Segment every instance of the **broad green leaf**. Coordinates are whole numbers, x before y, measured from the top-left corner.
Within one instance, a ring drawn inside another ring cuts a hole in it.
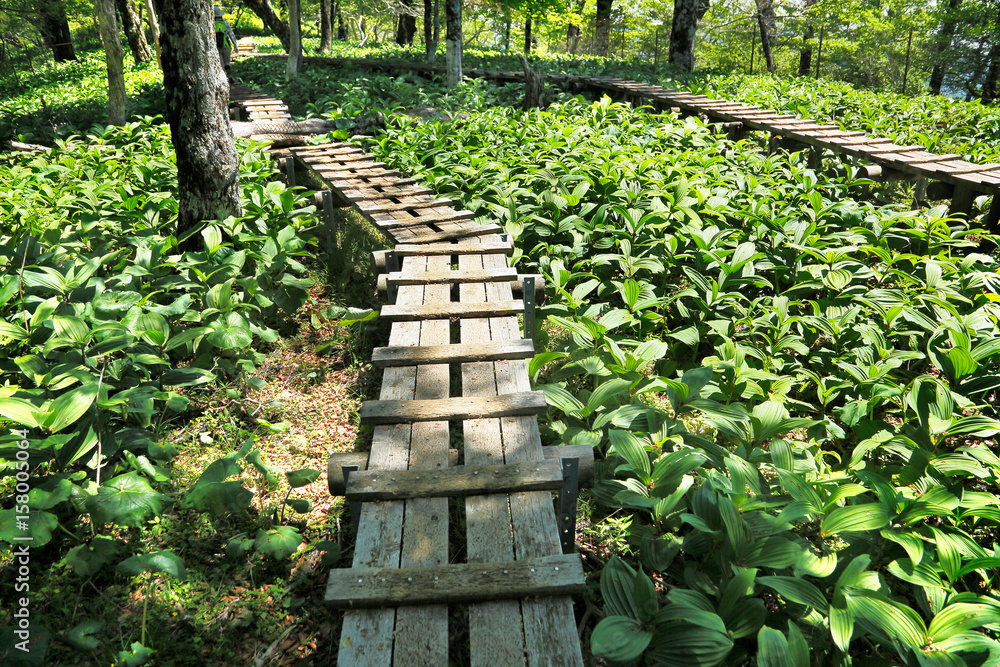
[[[52,534],[59,524],[56,515],[50,512],[31,510],[26,515],[17,513],[14,509],[0,510],[0,541],[13,545],[26,545],[32,548],[39,548],[44,546],[51,540]],[[19,540],[19,538],[30,537],[30,540]],[[27,524],[27,530],[23,529]]]
[[[625,460],[631,470],[645,482],[649,479],[651,469],[649,457],[642,440],[631,432],[612,429],[607,432],[614,452]]]
[[[287,480],[291,488],[299,488],[308,485],[317,479],[322,474],[321,471],[312,469],[299,469],[285,473]]]
[[[104,623],[98,621],[86,620],[65,631],[63,636],[68,643],[78,650],[88,652],[96,650],[101,644],[100,640],[90,635],[99,632],[104,628]]]
[[[186,579],[186,569],[183,561],[179,556],[168,550],[135,555],[119,563],[116,568],[123,573],[130,576],[136,576],[143,573],[158,574],[165,574],[175,579],[182,580]]]
[[[761,628],[757,635],[757,666],[762,667],[797,667],[792,658],[787,639],[780,631],[765,626]]]
[[[57,432],[77,421],[93,405],[98,393],[98,384],[94,382],[79,386],[62,394],[52,402],[49,415],[46,419],[44,426],[52,432]]]
[[[122,526],[137,527],[147,520],[161,513],[163,495],[153,490],[146,479],[140,476],[138,472],[133,471],[114,478],[97,489],[97,494],[87,497],[86,506],[97,524],[113,523]]]
[[[280,560],[292,555],[303,541],[301,536],[294,527],[286,526],[277,526],[270,529],[260,531],[255,541],[255,547],[258,552],[272,557],[276,560]]]
[[[29,333],[23,327],[0,320],[0,338],[6,337],[16,340],[24,340],[29,338]]]
[[[0,398],[0,415],[23,426],[33,428],[37,428],[41,426],[36,416],[39,411],[33,404],[24,399],[11,397]]]
[[[93,538],[89,544],[83,544],[70,549],[65,558],[66,564],[70,566],[77,575],[84,578],[88,578],[99,572],[104,566],[112,560],[118,549],[119,543],[112,538],[98,535]]]
[[[1000,610],[997,606],[986,604],[962,603],[954,603],[947,606],[933,618],[927,630],[928,641],[935,642],[947,639],[957,634],[976,629],[986,625],[993,625],[1000,624]]]
[[[843,532],[856,532],[877,530],[885,527],[890,521],[888,508],[879,503],[864,503],[835,509],[825,516],[822,522],[821,533],[824,537]]]
[[[813,584],[802,578],[787,576],[763,576],[757,578],[757,582],[772,589],[790,601],[820,610],[826,609],[829,605],[829,601],[823,593]]]
[[[634,619],[623,616],[607,616],[598,623],[591,636],[591,649],[594,655],[614,662],[629,662],[638,658],[650,643],[653,633],[639,622]]]
[[[190,386],[214,382],[216,378],[215,374],[210,371],[196,368],[184,368],[180,369],[176,369],[165,372],[160,378],[161,383],[165,386]]]
[[[927,630],[920,618],[914,610],[886,598],[875,592],[864,590],[854,590],[847,597],[848,608],[853,612],[856,621],[864,623],[867,630],[876,634],[883,634],[910,648],[919,648],[927,642]]]

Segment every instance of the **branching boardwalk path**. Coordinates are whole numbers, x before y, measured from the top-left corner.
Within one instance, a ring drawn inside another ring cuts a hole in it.
[[[513,248],[498,225],[481,222],[348,143],[293,147],[290,152],[329,188],[333,196],[351,205],[396,243],[386,261],[389,302],[380,316],[393,322],[387,347],[375,349],[372,363],[385,369],[379,401],[364,402],[360,419],[375,426],[370,454],[332,457],[328,472],[331,489],[344,490],[356,513],[357,539],[352,568],[331,571],[326,602],[346,609],[338,661],[342,665],[447,665],[450,661],[495,667],[522,665],[583,665],[570,594],[585,588],[580,556],[572,553],[577,478],[593,475],[593,451],[588,447],[542,447],[536,416],[547,408],[543,393],[531,390],[526,360],[534,353],[532,341],[522,337],[517,315],[526,311],[524,299],[515,299],[510,282],[518,274],[506,261]],[[449,655],[449,604],[468,604],[468,655]],[[560,494],[560,522],[553,507],[552,490]],[[463,465],[455,465],[454,442],[460,442]],[[450,387],[461,386],[461,396],[451,396]],[[464,562],[451,562],[464,551]]]
[[[878,180],[914,180],[940,183],[936,198],[952,200],[951,213],[970,214],[976,194],[997,195],[1000,191],[1000,163],[978,164],[966,161],[953,154],[935,154],[920,146],[899,145],[887,138],[872,136],[860,131],[843,130],[838,126],[775,111],[612,77],[561,75],[544,75],[549,84],[573,91],[590,90],[642,104],[649,104],[659,111],[672,110],[681,114],[702,116],[712,122],[719,123],[734,139],[749,130],[765,132],[782,139],[785,144],[809,146],[860,159],[872,165],[860,174]],[[445,67],[420,63],[392,62],[370,59],[307,57],[305,61],[320,64],[353,66],[381,70],[407,70],[416,72],[443,73]],[[475,78],[483,77],[497,81],[524,81],[524,73],[476,69],[466,69],[464,75]],[[983,224],[993,227],[1000,221],[1000,197],[994,197]]]

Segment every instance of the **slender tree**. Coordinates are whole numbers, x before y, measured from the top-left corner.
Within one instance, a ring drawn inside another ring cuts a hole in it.
[[[613,0],[596,0],[595,29],[595,35],[594,50],[597,55],[604,56],[609,55],[611,18]]]
[[[279,40],[287,53],[290,49],[290,29],[288,23],[284,22],[275,12],[269,0],[243,0],[244,4],[255,14],[259,17],[264,24]]]
[[[136,63],[146,62],[151,59],[152,54],[144,34],[138,12],[133,0],[116,0],[116,4],[129,47]]]
[[[155,0],[160,26],[166,112],[175,149],[178,173],[178,237],[182,238],[197,228],[199,221],[216,219],[222,209],[233,215],[242,215],[239,186],[239,163],[228,113],[228,85],[215,41],[213,25],[213,5],[211,0]],[[196,247],[189,241],[184,247]]]
[[[333,35],[333,17],[332,4],[331,0],[320,0],[320,22],[321,34],[319,50],[322,53],[328,52],[332,47]]]
[[[812,41],[815,35],[814,27],[811,21],[811,14],[809,10],[816,4],[816,0],[806,0],[804,5],[807,23],[803,35],[803,43],[800,49],[798,70],[797,72],[799,76],[807,76],[810,74],[812,65]]]
[[[935,49],[937,58],[933,67],[929,84],[931,94],[940,96],[946,65],[946,54],[951,47],[958,24],[957,11],[961,0],[949,0],[948,8],[941,23],[941,27],[937,37]]]
[[[435,12],[437,5],[431,0],[423,0],[424,12],[423,26],[424,32],[425,53],[426,59],[429,64],[433,64],[435,60],[437,43],[437,37],[434,30],[434,26],[436,18]]]
[[[776,18],[772,0],[755,0],[757,11],[756,16],[760,32],[762,50],[768,71],[772,73],[775,71],[775,63],[771,47],[771,39],[773,38],[776,26]]]
[[[447,86],[457,86],[462,80],[462,0],[445,0],[446,20],[446,60]]]
[[[146,16],[153,38],[155,51],[157,62],[162,69],[160,41],[160,34],[159,27],[152,0],[145,0],[146,11]]]
[[[991,27],[990,44],[989,52],[987,57],[988,65],[982,89],[981,100],[983,104],[990,104],[996,101],[1000,93],[998,89],[998,79],[1000,79],[1000,5],[998,5],[996,21]]]
[[[286,69],[286,73],[289,78],[294,79],[301,70],[303,62],[303,54],[301,30],[300,0],[288,0],[289,38],[288,56]]]
[[[704,16],[710,6],[708,0],[674,0],[674,12],[671,29],[669,57],[669,62],[683,70],[692,71],[694,67],[694,44],[698,21]]]
[[[95,7],[97,14],[99,31],[104,47],[106,60],[108,84],[108,123],[112,125],[122,125],[125,121],[126,96],[123,64],[124,52],[120,41],[115,13],[114,0],[96,0]]]

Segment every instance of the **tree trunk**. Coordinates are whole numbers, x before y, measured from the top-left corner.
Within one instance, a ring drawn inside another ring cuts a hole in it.
[[[425,53],[426,59],[429,64],[433,64],[435,60],[437,41],[434,33],[435,15],[435,3],[431,0],[423,0],[424,10],[424,31]]]
[[[776,25],[776,17],[774,11],[772,0],[755,0],[757,8],[757,18],[760,31],[762,52],[765,59],[766,66],[769,72],[774,73],[775,69],[775,64],[771,47],[771,40],[775,33]]]
[[[125,121],[125,107],[126,99],[123,66],[124,52],[120,41],[115,13],[114,0],[96,0],[95,9],[98,15],[99,30],[105,53],[107,66],[108,88],[108,124],[113,125],[122,125]]]
[[[42,36],[44,45],[52,50],[54,62],[63,62],[77,59],[71,38],[71,34],[63,0],[48,0],[38,5],[39,21],[37,27]]]
[[[166,113],[175,149],[178,174],[178,238],[182,239],[196,229],[200,221],[216,219],[221,208],[236,216],[242,215],[239,184],[239,162],[228,114],[228,86],[214,38],[212,0],[155,0],[162,29],[162,51]],[[197,248],[191,239],[181,248]]]
[[[506,10],[504,14],[503,33],[503,51],[507,53],[510,49],[510,41],[512,26],[512,19],[509,10]]]
[[[138,13],[134,4],[133,0],[116,0],[117,8],[128,43],[134,59],[136,63],[147,62],[152,56],[142,28]]]
[[[462,32],[461,13],[462,7],[461,0],[445,0],[446,18],[446,61],[447,83],[449,87],[458,85],[462,80]]]
[[[303,56],[301,35],[300,6],[300,0],[288,0],[289,34],[289,42],[288,57],[286,67],[286,75],[291,79],[295,79],[302,66]]]
[[[814,26],[810,22],[803,34],[803,43],[800,52],[798,71],[798,76],[807,76],[811,73],[812,63],[812,48],[811,41],[814,37],[815,33]],[[815,4],[817,0],[806,0],[804,7],[807,21],[811,21],[811,14],[810,10]]]
[[[525,29],[524,54],[527,55],[531,54],[532,26],[532,18],[529,14],[525,19]]]
[[[950,49],[957,26],[957,18],[956,13],[961,0],[949,0],[948,10],[943,20],[936,44],[937,60],[933,67],[929,85],[931,94],[940,96],[946,64],[945,54]]]
[[[601,56],[609,56],[611,14],[613,4],[613,0],[597,0],[596,4],[595,27],[595,54]]]
[[[338,25],[337,37],[338,41],[347,41],[349,38],[348,28],[341,10],[339,6],[338,7],[337,13]]]
[[[149,24],[153,38],[156,57],[158,64],[162,71],[162,66],[160,40],[160,34],[159,27],[153,5],[152,0],[145,0],[145,4],[147,12],[147,21]]]
[[[526,111],[537,108],[542,108],[546,105],[544,101],[544,80],[543,76],[529,66],[527,59],[523,54],[518,56],[521,63],[525,76],[525,97],[522,108]]]
[[[436,46],[440,41],[440,4],[441,0],[434,0],[434,32],[433,39]]]
[[[244,4],[259,17],[267,28],[278,38],[286,52],[289,52],[290,46],[290,30],[289,25],[280,19],[275,12],[268,0],[244,0]]]
[[[412,45],[416,29],[416,18],[412,11],[412,0],[402,0],[402,4],[404,9],[398,16],[396,35],[395,40],[398,45]]]
[[[694,70],[694,47],[697,24],[707,11],[709,7],[709,0],[674,0],[674,12],[671,29],[669,56],[669,62],[683,70],[690,71]]]
[[[1000,80],[1000,16],[998,16],[993,32],[990,38],[991,42],[988,57],[989,64],[983,84],[981,98],[982,104],[992,104],[998,97],[998,80]]]
[[[328,52],[332,48],[333,28],[332,4],[331,0],[320,0],[320,19],[321,37],[319,51],[322,53]]]

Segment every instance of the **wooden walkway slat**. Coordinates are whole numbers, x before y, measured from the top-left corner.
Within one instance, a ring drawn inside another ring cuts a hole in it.
[[[536,415],[546,412],[547,406],[544,393],[540,391],[524,391],[494,396],[467,396],[432,399],[363,401],[360,412],[361,423],[376,424],[388,424],[443,420],[457,420],[522,415]]]
[[[516,358],[531,358],[535,352],[533,342],[529,338],[509,341],[484,342],[460,344],[435,345],[423,347],[380,347],[373,349],[372,364],[377,367],[381,367],[435,363],[452,363],[469,362],[478,360],[487,361]]]

